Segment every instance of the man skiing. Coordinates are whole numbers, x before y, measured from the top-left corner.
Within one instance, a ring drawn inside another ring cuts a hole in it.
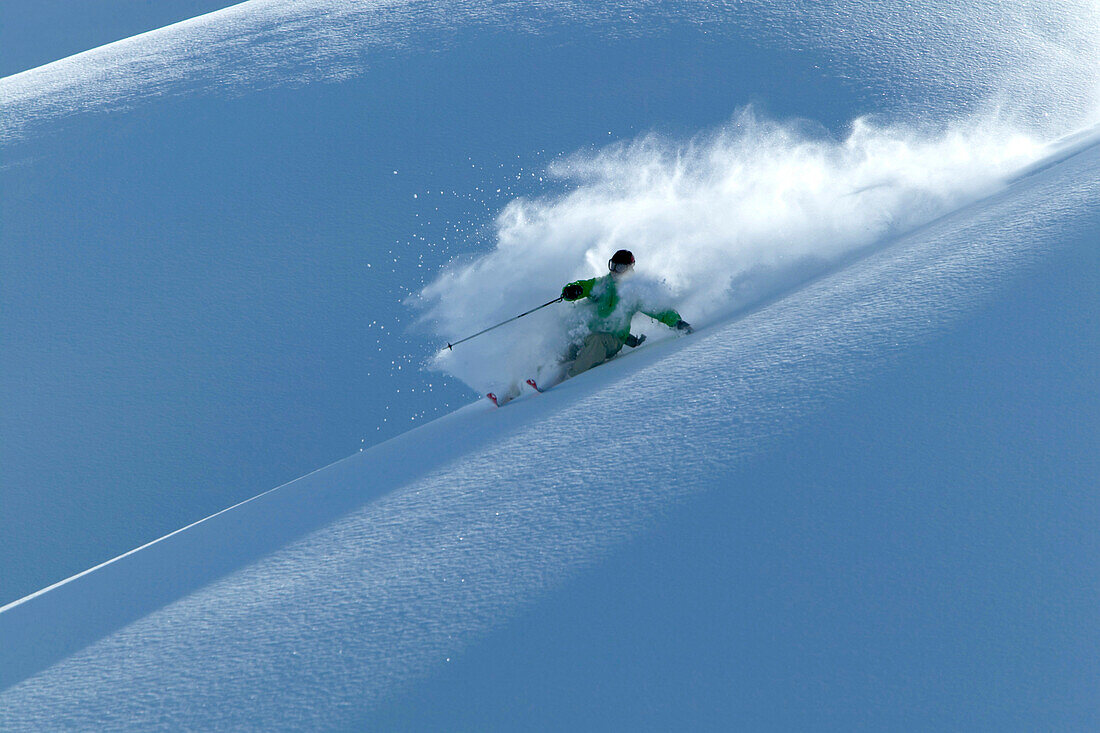
[[[575,302],[587,298],[590,302],[591,312],[588,323],[589,333],[582,342],[573,346],[567,355],[565,376],[572,377],[605,362],[617,354],[625,346],[636,347],[645,340],[645,336],[634,336],[629,332],[633,315],[640,312],[676,330],[691,333],[694,329],[674,310],[653,311],[636,301],[626,302],[620,297],[619,283],[632,272],[635,262],[634,254],[624,249],[616,252],[609,261],[609,275],[573,282],[564,286],[561,295],[567,301]]]
[[[632,272],[635,262],[633,254],[627,250],[618,250],[609,261],[609,275],[573,282],[563,286],[560,299],[572,302],[588,299],[590,312],[587,325],[589,332],[581,342],[573,344],[559,363],[552,368],[549,374],[540,374],[538,381],[529,378],[526,383],[539,392],[605,362],[617,354],[624,346],[637,347],[646,339],[645,335],[635,336],[630,333],[631,320],[638,311],[684,333],[692,333],[693,329],[675,310],[649,310],[635,297],[622,298],[620,282]],[[491,392],[486,395],[499,406],[519,396],[521,388],[516,382],[500,395]]]

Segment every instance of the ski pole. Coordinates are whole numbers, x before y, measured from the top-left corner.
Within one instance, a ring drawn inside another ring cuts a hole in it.
[[[564,300],[564,296],[560,296],[555,299],[512,318],[506,320],[453,343],[448,343],[447,348],[453,350],[453,346],[457,345],[511,322],[536,311]]]

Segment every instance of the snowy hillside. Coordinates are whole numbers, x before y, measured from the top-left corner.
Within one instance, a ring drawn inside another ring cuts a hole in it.
[[[986,2],[660,3],[296,0],[174,0],[149,7],[13,0],[5,5],[0,74],[56,58],[0,82],[0,730],[362,730],[1097,729],[1099,637],[1100,398],[1100,10],[1092,0]],[[552,362],[583,328],[583,311],[562,303],[448,351],[439,347],[556,296],[564,282],[600,274],[620,246],[639,255],[631,293],[682,313],[698,330],[684,337],[639,316],[632,327],[650,340],[597,369],[497,410],[481,397]],[[61,58],[163,22],[171,25]]]
[[[0,427],[0,604],[18,598],[464,404],[492,379],[501,343],[487,341],[448,364],[431,363],[440,343],[528,307],[528,294],[556,291],[558,277],[588,276],[617,244],[635,248],[648,275],[669,277],[696,323],[754,305],[858,250],[998,189],[1008,171],[1039,152],[1040,144],[1095,122],[1097,10],[1088,0],[969,4],[848,2],[816,6],[556,2],[528,4],[253,0],[65,58],[75,37],[93,43],[218,5],[178,0],[155,7],[13,0],[5,5],[5,59],[16,65],[24,49],[58,61],[0,79],[0,195],[3,333]],[[462,272],[480,272],[465,292]],[[528,340],[534,329],[506,333]]]
[[[1066,338],[1080,350],[1040,369],[1045,385],[1027,384],[1027,393],[988,395],[1022,417],[1020,424],[995,426],[961,396],[980,389],[1035,339],[1030,308],[1054,307],[1071,322],[1095,318],[1100,233],[1099,146],[1015,181],[1008,191],[947,217],[767,306],[681,340],[647,348],[557,388],[498,410],[481,402],[289,484],[3,610],[0,621],[5,658],[5,728],[51,727],[348,728],[409,685],[453,662],[478,641],[698,493],[725,494],[727,511],[787,501],[756,492],[792,493],[823,516],[792,529],[774,525],[768,550],[822,571],[834,604],[884,625],[895,611],[888,596],[914,582],[925,589],[905,599],[905,624],[925,625],[942,612],[940,633],[965,646],[970,631],[1011,635],[1018,625],[1055,623],[1039,612],[1019,616],[994,593],[985,607],[957,610],[935,583],[949,581],[965,606],[994,572],[1060,606],[1067,656],[1039,680],[1030,666],[1049,657],[1020,639],[1004,638],[1014,657],[996,657],[998,685],[1031,690],[1031,704],[1000,708],[1005,693],[979,675],[962,698],[921,716],[914,704],[933,682],[923,679],[891,703],[870,693],[860,714],[870,725],[930,724],[965,715],[981,728],[1022,721],[1097,722],[1098,708],[1081,683],[1096,673],[1097,636],[1087,620],[1095,606],[1095,551],[1098,465],[1090,440],[1058,446],[1060,468],[1075,467],[1061,486],[1014,482],[1040,468],[1028,451],[1050,450],[1028,432],[1038,426],[1096,438],[1095,329]],[[834,496],[813,490],[835,460],[852,469],[884,460],[877,433],[897,430],[911,462],[859,489],[840,477]],[[783,470],[800,431],[857,418],[864,430],[837,436],[839,455],[794,456],[800,475]],[[962,371],[965,388],[892,379],[928,357]],[[975,473],[1005,436],[1024,441],[1007,452],[1019,465],[1001,480],[981,480]],[[931,430],[971,440],[970,448],[923,456]],[[690,509],[694,535],[717,523],[744,532],[745,515],[702,516]],[[831,584],[851,574],[887,594],[874,603]],[[909,532],[882,534],[869,525],[879,513],[902,513]],[[955,657],[937,659],[939,679],[963,681],[968,664]],[[851,722],[857,698],[833,698],[833,723]],[[851,559],[824,569],[803,552],[814,547]],[[742,699],[758,723],[779,723],[798,711],[763,711]],[[814,692],[804,692],[802,714],[825,715]],[[836,511],[860,541],[833,537]],[[804,640],[840,633],[831,615]],[[552,729],[571,716],[523,719]],[[723,563],[754,563],[754,547],[741,547],[742,556]],[[1075,537],[1072,552],[1051,542],[1066,533]],[[1055,564],[1067,577],[1036,577]],[[935,496],[923,481],[940,472]],[[717,549],[704,542],[695,549],[703,557]],[[1035,397],[1058,398],[1059,404],[1035,404]],[[865,639],[881,655],[887,642]],[[880,684],[900,683],[888,670]],[[985,337],[980,349],[962,338]],[[1058,690],[1058,705],[1040,702]]]

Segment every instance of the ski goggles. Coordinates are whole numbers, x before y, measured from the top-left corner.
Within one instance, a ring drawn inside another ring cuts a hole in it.
[[[617,263],[609,260],[608,264],[610,272],[622,273],[627,271],[634,266],[634,263],[621,262]]]

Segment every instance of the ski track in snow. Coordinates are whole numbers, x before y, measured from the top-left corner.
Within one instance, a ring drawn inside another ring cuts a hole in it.
[[[245,528],[276,533],[280,523],[347,503],[353,508],[285,547],[265,546],[263,535],[236,539],[264,557],[101,638],[80,638],[78,619],[66,659],[0,693],[4,730],[79,728],[319,729],[348,725],[373,705],[452,658],[481,635],[654,521],[679,499],[706,490],[737,491],[754,458],[805,418],[992,296],[1053,250],[1093,242],[1100,201],[1100,150],[1092,139],[1021,175],[1009,190],[941,219],[869,257],[735,321],[698,332],[688,340],[659,344],[500,411],[479,403],[283,487],[0,613],[0,646],[11,650],[29,627],[41,638],[64,632],[51,611],[83,611],[70,601],[82,593],[100,605],[82,607],[109,617],[126,616],[133,586],[186,564]],[[50,618],[49,628],[34,628],[35,618]]]

